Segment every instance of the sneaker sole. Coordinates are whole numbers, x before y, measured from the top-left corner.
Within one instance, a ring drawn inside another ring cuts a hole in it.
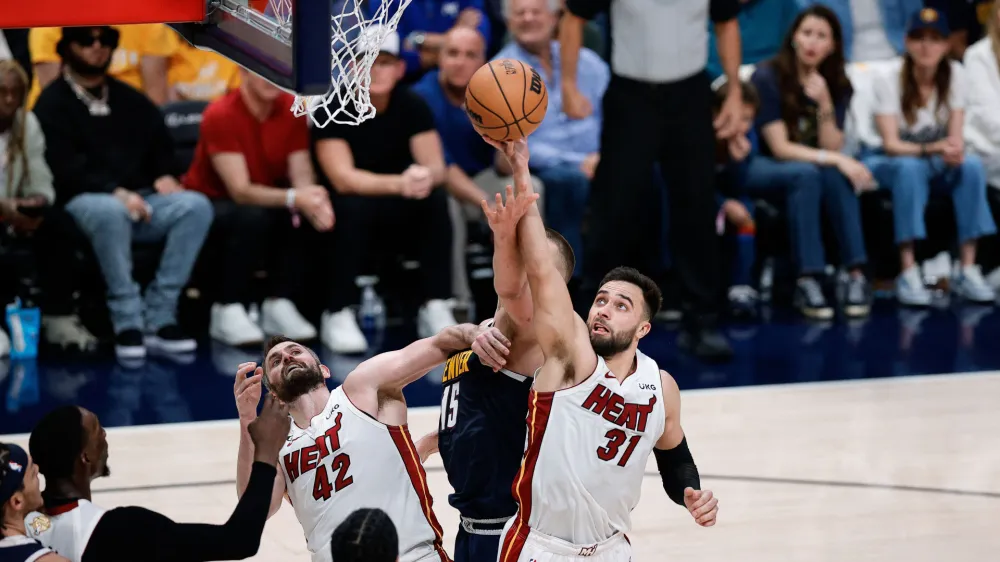
[[[197,343],[194,339],[173,341],[163,339],[156,336],[147,335],[144,339],[145,344],[147,347],[168,353],[183,353],[192,352],[197,349]]]
[[[870,306],[866,305],[849,305],[844,307],[844,313],[847,317],[856,318],[868,316],[870,313]]]
[[[117,357],[123,359],[142,359],[146,357],[147,351],[144,346],[125,346],[115,345],[115,352]]]

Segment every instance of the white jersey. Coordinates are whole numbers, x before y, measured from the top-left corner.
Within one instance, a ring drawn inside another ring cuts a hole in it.
[[[47,514],[32,511],[24,519],[27,536],[31,537],[72,562],[80,562],[92,534],[106,511],[87,500],[80,499],[70,503],[49,509]]]
[[[292,421],[288,438],[280,453],[279,466],[285,480],[286,493],[304,531],[313,562],[331,562],[329,541],[335,528],[353,512],[361,508],[379,508],[385,511],[397,527],[400,562],[432,561],[447,562],[448,558],[441,545],[442,529],[432,510],[432,499],[421,462],[406,426],[388,426],[355,408],[341,387],[333,390],[325,408],[312,419],[309,427],[301,429]]]
[[[512,489],[519,506],[516,524],[509,525],[500,559],[505,562],[517,561],[520,546],[531,530],[573,545],[596,545],[631,529],[631,512],[638,503],[647,460],[666,425],[660,372],[656,361],[637,351],[637,369],[620,384],[600,357],[594,373],[579,385],[554,392],[531,392],[528,419],[528,442],[523,462]]]

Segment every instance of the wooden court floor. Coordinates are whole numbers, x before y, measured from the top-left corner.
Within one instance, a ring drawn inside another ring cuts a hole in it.
[[[1000,372],[825,383],[684,392],[683,424],[706,486],[720,498],[719,524],[709,529],[697,528],[685,510],[668,501],[651,460],[630,535],[637,561],[773,562],[802,561],[958,562],[1000,560]],[[235,504],[234,466],[238,430],[234,421],[109,429],[111,477],[95,482],[95,502],[106,507],[141,504],[180,521],[224,522]],[[304,540],[291,508],[286,505],[268,523],[257,561],[308,561]],[[458,516],[447,504],[448,484],[437,456],[426,464],[438,516],[446,530],[446,547],[450,552]],[[421,408],[411,413],[411,432],[417,437],[436,425],[436,411]],[[2,437],[26,445],[26,435]]]

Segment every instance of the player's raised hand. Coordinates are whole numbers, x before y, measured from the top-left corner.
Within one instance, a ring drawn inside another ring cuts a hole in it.
[[[254,460],[274,465],[277,461],[281,449],[287,437],[289,429],[288,405],[277,400],[269,393],[265,399],[261,414],[254,421],[249,424],[248,429],[251,438],[254,444]]]
[[[515,141],[497,141],[483,135],[483,139],[489,144],[505,155],[511,166],[515,180],[519,175],[523,175],[526,179],[530,177],[529,164],[530,156],[526,138],[522,138]],[[530,190],[532,186],[529,181],[527,185],[518,187]]]
[[[261,397],[263,372],[262,367],[257,367],[256,363],[248,362],[240,365],[237,371],[234,386],[234,394],[240,420],[246,422],[254,420],[257,416],[256,409]],[[252,376],[247,376],[252,372]]]
[[[480,359],[482,363],[497,372],[505,366],[506,362],[506,357],[509,353],[510,342],[503,334],[500,330],[491,326],[482,328],[472,344],[471,349]]]
[[[715,524],[718,511],[718,501],[710,490],[696,490],[689,487],[684,490],[684,499],[685,505],[698,525],[705,527],[709,527]]]
[[[536,193],[527,193],[514,195],[513,188],[508,185],[506,189],[506,202],[500,194],[496,194],[495,206],[491,208],[485,199],[481,204],[489,225],[495,236],[499,238],[515,236],[518,221],[522,218],[531,206],[540,196]]]

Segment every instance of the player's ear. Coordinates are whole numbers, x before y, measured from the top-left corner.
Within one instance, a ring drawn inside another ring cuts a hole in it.
[[[643,321],[640,325],[637,331],[637,338],[641,339],[649,333],[651,329],[651,323],[648,321]]]
[[[329,369],[326,365],[320,364],[320,368],[323,375],[324,379],[327,379],[331,377],[331,373]]]

